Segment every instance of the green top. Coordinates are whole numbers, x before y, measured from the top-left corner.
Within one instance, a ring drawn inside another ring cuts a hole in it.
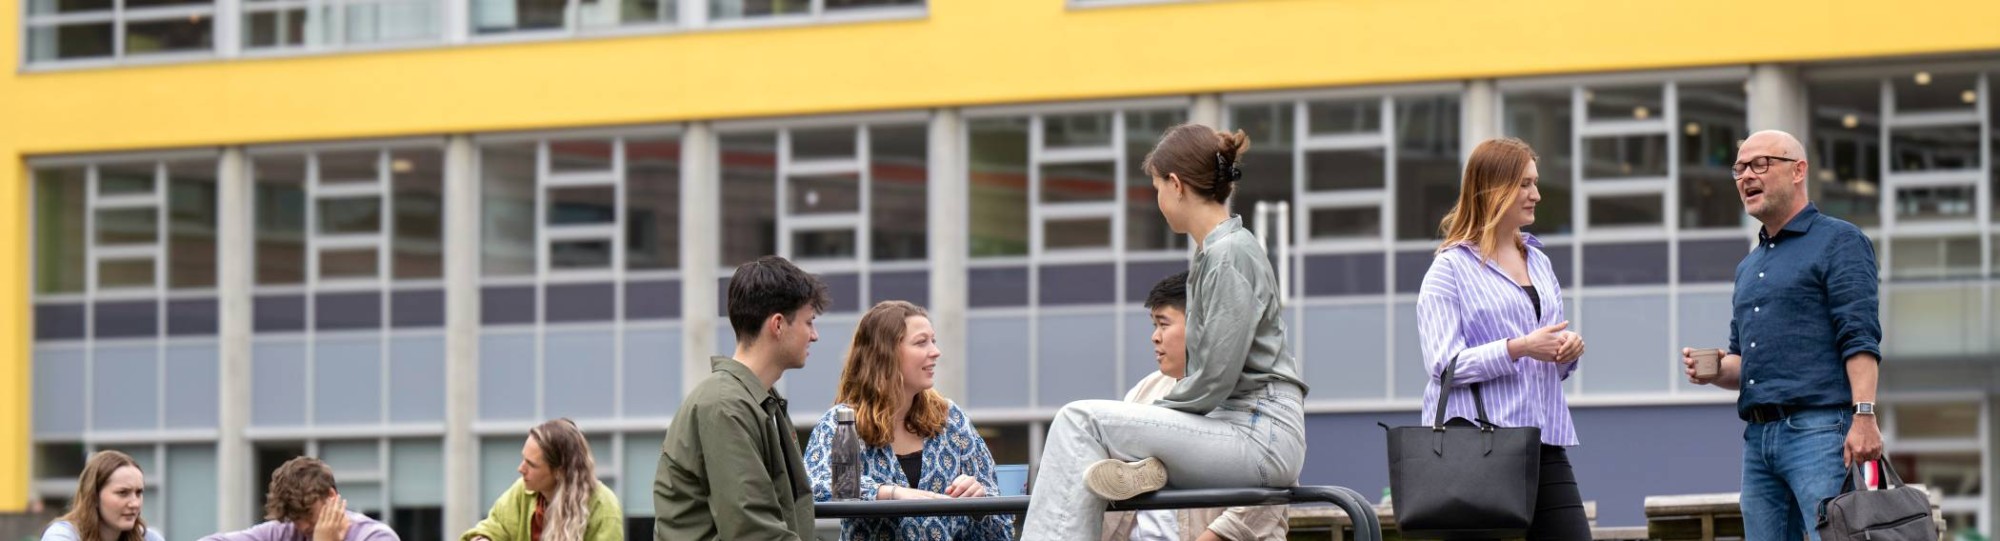
[[[1241,227],[1241,216],[1231,216],[1209,233],[1192,262],[1187,285],[1185,342],[1187,351],[1186,375],[1155,405],[1204,416],[1228,399],[1274,383],[1289,383],[1306,392],[1298,363],[1289,348],[1278,286],[1261,241]]]
[[[785,399],[767,388],[747,366],[727,357],[711,357],[713,372],[689,393],[674,418],[664,442],[653,486],[656,541],[713,540],[749,541],[811,539],[814,525],[813,496]]]
[[[492,541],[531,541],[531,526],[537,494],[526,489],[523,481],[518,479],[495,502],[488,515],[471,529],[461,535],[460,541],[470,541],[476,537],[484,537]],[[593,483],[596,487],[587,504],[589,511],[583,541],[623,541],[625,537],[622,509],[613,491],[601,483]]]

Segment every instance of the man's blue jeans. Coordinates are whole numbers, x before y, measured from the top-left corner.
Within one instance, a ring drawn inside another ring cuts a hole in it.
[[[1815,526],[1820,501],[1837,495],[1846,474],[1842,461],[1845,438],[1852,421],[1852,412],[1842,407],[1823,407],[1799,411],[1785,418],[1763,423],[1749,423],[1745,429],[1741,504],[1746,540],[1797,541],[1809,534],[1812,541],[1820,541]]]

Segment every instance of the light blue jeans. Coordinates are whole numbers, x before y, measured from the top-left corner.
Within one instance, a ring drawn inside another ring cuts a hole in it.
[[[1837,406],[1802,410],[1782,419],[1764,423],[1749,423],[1744,433],[1743,473],[1741,503],[1746,539],[1796,541],[1809,534],[1812,541],[1820,541],[1815,528],[1819,503],[1838,494],[1847,471],[1842,462],[1845,438],[1851,423],[1851,411]]]
[[[1048,432],[1023,531],[1022,540],[1098,541],[1102,536],[1103,518],[1108,502],[1092,493],[1082,480],[1089,465],[1106,458],[1131,461],[1154,457],[1166,465],[1169,487],[1185,489],[1295,486],[1303,464],[1305,448],[1301,391],[1291,384],[1274,384],[1231,398],[1205,417],[1151,405],[1108,400],[1086,400],[1069,403],[1057,414]]]

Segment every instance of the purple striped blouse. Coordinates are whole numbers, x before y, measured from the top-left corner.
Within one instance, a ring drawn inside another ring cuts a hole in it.
[[[1542,313],[1537,315],[1524,290],[1493,262],[1482,260],[1473,244],[1452,245],[1437,254],[1425,277],[1418,298],[1418,323],[1423,356],[1430,378],[1424,397],[1423,424],[1430,424],[1438,399],[1441,373],[1454,356],[1459,360],[1446,417],[1476,418],[1470,383],[1480,383],[1490,421],[1502,427],[1539,427],[1543,444],[1574,447],[1578,442],[1561,382],[1575,370],[1576,362],[1556,364],[1525,357],[1509,358],[1505,341],[1566,319],[1559,284],[1540,241],[1523,231],[1530,279],[1540,298]]]

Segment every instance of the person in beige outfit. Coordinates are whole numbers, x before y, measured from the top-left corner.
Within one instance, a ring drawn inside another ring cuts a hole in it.
[[[1106,513],[1103,541],[1135,541],[1284,540],[1288,530],[1285,506],[1261,506]],[[1159,369],[1144,378],[1123,397],[1124,402],[1149,404],[1168,394],[1185,374],[1187,355],[1185,345],[1185,317],[1187,272],[1181,272],[1162,280],[1150,292],[1145,304],[1151,313],[1154,329],[1152,340]]]

